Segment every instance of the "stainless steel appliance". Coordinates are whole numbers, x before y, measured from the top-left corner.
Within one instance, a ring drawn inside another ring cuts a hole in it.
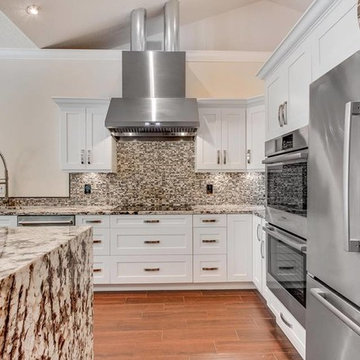
[[[265,147],[266,158],[263,162],[266,166],[266,198],[267,202],[266,217],[267,222],[306,239],[307,235],[307,169],[308,147],[308,127],[305,127],[266,142]]]
[[[120,138],[179,137],[192,137],[196,135],[197,128],[200,126],[197,99],[185,97],[185,85],[186,73],[185,69],[186,53],[179,51],[179,0],[171,0],[166,3],[164,10],[164,51],[146,51],[146,13],[144,9],[137,9],[132,12],[131,21],[131,51],[123,51],[122,56],[122,98],[111,98],[105,124],[115,138]]]
[[[360,108],[360,52],[358,52],[315,82],[311,85],[310,108],[308,202],[308,259],[307,324],[307,360],[352,360],[360,358],[360,282],[359,276],[360,264]]]
[[[25,226],[29,227],[38,226],[75,226],[75,215],[24,215],[22,216],[18,216],[17,221],[18,226]]]
[[[273,226],[267,224],[264,229],[267,235],[267,286],[274,294],[286,307],[305,328],[306,285],[306,242],[305,240]]]

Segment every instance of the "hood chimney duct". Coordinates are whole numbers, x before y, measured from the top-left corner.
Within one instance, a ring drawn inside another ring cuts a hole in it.
[[[164,51],[179,51],[180,46],[179,41],[180,43],[179,36],[179,0],[169,0],[164,7]]]
[[[131,30],[130,51],[146,51],[146,10],[143,8],[132,10],[131,15]]]

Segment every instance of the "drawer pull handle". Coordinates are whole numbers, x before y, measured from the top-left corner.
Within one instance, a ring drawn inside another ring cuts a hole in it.
[[[284,313],[280,313],[280,317],[281,319],[287,327],[292,328],[293,328],[293,325],[291,323],[286,320],[283,314]]]
[[[217,267],[203,267],[202,270],[205,271],[216,271],[220,269]]]
[[[101,272],[102,272],[102,269],[100,268],[94,268],[93,271],[94,273]]]
[[[144,220],[144,223],[158,223],[161,221],[159,220]]]
[[[148,240],[150,241],[147,240],[143,242],[146,244],[160,244],[160,241],[158,240]]]
[[[103,222],[100,220],[86,220],[86,223],[91,224],[99,224]]]
[[[293,266],[279,266],[279,270],[292,270],[296,267]]]
[[[100,240],[93,240],[93,243],[96,244],[102,243],[102,241]]]
[[[202,240],[203,243],[217,243],[217,240]]]
[[[144,271],[149,272],[156,272],[160,271],[160,268],[145,268]]]
[[[215,223],[218,221],[215,219],[203,219],[202,222],[205,223]]]

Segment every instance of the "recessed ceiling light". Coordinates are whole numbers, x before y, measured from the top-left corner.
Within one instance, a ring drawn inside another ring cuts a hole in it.
[[[149,126],[151,124],[149,122],[145,122],[145,126]]]
[[[35,5],[31,5],[26,8],[26,12],[30,15],[38,15],[39,11],[39,6]]]
[[[161,125],[160,122],[156,122],[155,124],[156,126],[160,126]]]

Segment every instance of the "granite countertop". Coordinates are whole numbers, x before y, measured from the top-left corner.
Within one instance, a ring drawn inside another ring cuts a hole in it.
[[[187,206],[165,207],[156,207],[152,208],[146,207],[139,207],[128,209],[117,206],[89,206],[53,207],[34,206],[32,207],[16,207],[14,208],[0,207],[0,215],[116,215],[127,214],[150,215],[162,215],[209,214],[230,214],[253,213],[258,216],[264,217],[265,210],[265,206],[241,204],[243,205],[205,205]]]
[[[45,227],[26,228],[22,227],[14,228],[0,227],[0,281],[17,272],[29,264],[33,263],[41,257],[66,244],[71,240],[81,235],[91,231],[90,227],[81,227],[75,226],[73,227]]]

